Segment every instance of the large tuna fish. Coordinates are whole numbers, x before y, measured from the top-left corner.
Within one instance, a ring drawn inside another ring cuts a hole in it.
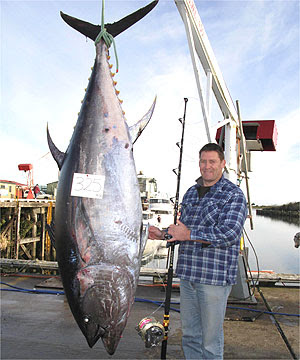
[[[91,348],[101,337],[108,354],[114,353],[126,324],[133,302],[139,274],[141,259],[147,237],[147,229],[143,231],[141,201],[132,149],[132,145],[150,119],[154,109],[155,101],[147,114],[132,128],[128,129],[119,100],[117,96],[108,61],[108,49],[102,38],[96,45],[96,57],[92,73],[74,132],[66,152],[62,153],[56,148],[47,129],[48,141],[50,150],[60,169],[55,211],[55,229],[49,229],[55,243],[58,262],[64,288],[72,313]],[[146,7],[107,27],[114,36],[118,34],[147,13],[156,5],[157,0]],[[72,26],[94,40],[101,29],[99,27],[62,14],[63,18]]]

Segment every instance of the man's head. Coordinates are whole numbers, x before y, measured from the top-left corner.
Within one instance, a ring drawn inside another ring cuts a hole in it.
[[[211,186],[215,184],[222,176],[223,170],[226,163],[224,159],[224,153],[222,148],[218,145],[214,143],[209,143],[203,146],[199,152],[199,164],[204,186]]]

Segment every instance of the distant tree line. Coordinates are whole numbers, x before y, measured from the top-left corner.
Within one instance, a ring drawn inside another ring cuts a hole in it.
[[[287,204],[281,205],[261,206],[257,207],[256,214],[261,215],[278,218],[291,218],[295,219],[297,223],[300,223],[300,202],[292,202]]]
[[[300,212],[300,202],[290,202],[290,203],[282,205],[276,205],[264,206],[266,205],[259,206],[257,207],[261,210],[276,211],[293,211]]]

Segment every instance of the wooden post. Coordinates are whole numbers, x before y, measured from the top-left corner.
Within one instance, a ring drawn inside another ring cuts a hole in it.
[[[9,231],[8,230],[8,234],[7,236],[8,242],[6,254],[6,257],[9,258],[9,254],[10,256],[12,252],[11,249],[13,240],[12,242],[12,233],[13,223],[12,225]],[[8,222],[10,221],[13,215],[12,214],[12,208],[9,208],[9,214],[7,216]]]
[[[16,253],[15,255],[17,260],[19,257],[19,252],[20,234],[20,223],[21,211],[21,207],[19,203],[17,203],[16,210]]]
[[[42,242],[41,259],[44,260],[45,258],[45,233],[46,229],[45,231],[46,217],[46,213],[44,209],[42,210],[44,210],[42,216],[42,226],[41,230],[42,234]]]
[[[37,213],[38,209],[33,209],[32,213],[34,222],[32,230],[32,237],[36,237],[37,235],[37,217],[38,219]],[[36,259],[36,243],[35,241],[32,245],[32,258],[35,259]]]

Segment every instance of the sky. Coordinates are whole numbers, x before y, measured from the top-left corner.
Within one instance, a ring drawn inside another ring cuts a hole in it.
[[[60,11],[95,24],[101,23],[101,1],[25,1],[1,0],[1,108],[0,131],[0,179],[26,183],[25,173],[18,170],[18,163],[33,163],[34,182],[41,185],[58,180],[57,165],[49,153],[46,137],[47,122],[54,143],[61,151],[65,151],[70,140],[95,58],[95,50],[93,42],[71,28],[61,20]],[[251,202],[260,205],[282,204],[300,200],[299,181],[300,176],[299,61],[299,1],[229,0],[194,0],[224,79],[233,101],[239,100],[242,120],[275,120],[278,132],[278,142],[276,152],[252,152],[252,171],[249,176]],[[160,0],[157,6],[145,18],[115,38],[120,71],[115,77],[128,124],[132,125],[144,116],[157,94],[157,104],[151,121],[134,146],[136,169],[157,180],[159,190],[175,196],[177,179],[171,170],[178,166],[179,150],[176,144],[181,139],[181,126],[178,119],[183,117],[184,99],[188,97],[180,190],[181,197],[199,175],[198,151],[207,141],[203,118],[183,22],[173,0]],[[113,22],[146,5],[147,1],[105,0],[105,22]],[[223,120],[217,105],[213,100],[212,125]],[[112,61],[115,70],[114,54],[111,49]]]

